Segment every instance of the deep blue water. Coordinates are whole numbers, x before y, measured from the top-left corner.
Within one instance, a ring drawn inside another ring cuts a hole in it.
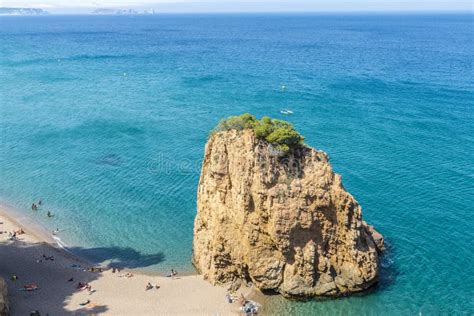
[[[50,230],[59,226],[61,239],[76,252],[95,260],[112,259],[119,264],[163,273],[172,267],[191,272],[190,257],[200,163],[209,130],[224,116],[245,112],[287,119],[305,136],[308,144],[328,152],[335,170],[343,175],[344,184],[363,206],[364,218],[384,234],[389,245],[379,288],[370,294],[343,299],[295,303],[272,297],[274,312],[298,314],[371,315],[401,315],[474,314],[474,278],[474,134],[473,15],[173,15],[146,17],[65,16],[0,18],[0,82],[1,110],[0,202],[14,207],[24,215],[34,217]],[[35,215],[28,207],[37,198],[43,198],[44,207]],[[284,108],[295,112],[289,117],[279,113]],[[45,216],[46,209],[56,214],[51,220]]]

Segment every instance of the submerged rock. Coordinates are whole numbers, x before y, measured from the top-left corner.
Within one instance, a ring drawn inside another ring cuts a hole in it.
[[[9,309],[8,300],[7,295],[8,297],[7,285],[4,279],[0,278],[0,316],[8,316],[9,314]]]
[[[206,146],[197,196],[197,215],[195,219],[193,249],[193,263],[200,273],[213,284],[228,284],[241,280],[252,283],[261,290],[273,290],[287,297],[337,296],[365,290],[377,281],[379,270],[378,252],[383,246],[383,237],[362,221],[361,208],[357,202],[343,187],[340,176],[333,172],[326,153],[301,145],[297,146],[286,153],[281,153],[265,140],[258,137],[252,129],[215,132],[210,138]]]

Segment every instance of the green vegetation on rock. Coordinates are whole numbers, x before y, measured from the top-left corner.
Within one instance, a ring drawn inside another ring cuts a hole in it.
[[[245,113],[239,116],[232,116],[220,121],[216,128],[212,131],[211,135],[218,132],[233,130],[237,130],[252,129],[257,137],[265,140],[270,143],[275,145],[277,149],[287,153],[292,148],[297,146],[303,144],[305,138],[296,131],[291,123],[281,120],[264,117],[260,120],[256,119],[256,117],[248,113]]]

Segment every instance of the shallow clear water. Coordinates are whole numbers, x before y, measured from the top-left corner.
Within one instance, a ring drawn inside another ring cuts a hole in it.
[[[271,310],[278,313],[354,315],[365,314],[474,314],[473,226],[474,222],[474,142],[473,15],[311,15],[223,15],[142,17],[66,16],[0,18],[0,77],[1,109],[0,202],[13,206],[26,215],[35,217],[49,229],[60,228],[63,242],[77,252],[93,260],[111,259],[125,266],[163,273],[171,267],[191,273],[190,257],[199,168],[208,132],[223,116],[245,112],[288,119],[305,135],[307,143],[329,153],[336,172],[342,173],[345,186],[363,206],[365,219],[383,233],[389,245],[389,254],[384,258],[381,285],[370,294],[343,299],[297,303],[271,297]],[[45,206],[35,215],[29,208],[32,202],[41,197]],[[279,114],[282,108],[295,111],[290,117]],[[48,209],[56,215],[50,220],[44,215]]]

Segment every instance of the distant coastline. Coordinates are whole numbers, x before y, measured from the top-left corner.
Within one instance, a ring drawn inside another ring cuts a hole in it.
[[[122,9],[104,8],[100,8],[92,11],[91,14],[96,15],[152,15],[158,13],[153,9],[136,10],[134,9]]]
[[[395,9],[371,8],[336,9],[322,8],[318,9],[311,6],[303,6],[296,4],[284,5],[271,9],[264,7],[260,7],[249,2],[245,4],[241,3],[237,7],[210,2],[205,5],[194,4],[186,2],[178,3],[167,3],[144,5],[101,7],[93,6],[78,7],[72,6],[48,6],[46,10],[41,8],[13,7],[0,7],[0,16],[33,16],[56,15],[97,15],[120,16],[134,16],[138,15],[142,16],[159,15],[202,14],[206,15],[211,14],[221,15],[232,14],[244,15],[248,14],[252,15],[256,14],[275,15],[342,15],[346,16],[363,15],[398,15],[402,16],[409,15],[472,15],[472,10],[464,8],[442,8],[426,7],[408,10]]]
[[[50,12],[44,10],[39,8],[11,8],[1,7],[0,10],[0,16],[33,16],[46,15],[50,15]]]

